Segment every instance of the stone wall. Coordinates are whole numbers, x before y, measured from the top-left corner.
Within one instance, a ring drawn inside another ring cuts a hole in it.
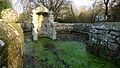
[[[112,21],[112,23],[108,22],[104,22],[102,23],[98,23],[92,24],[82,23],[84,24],[80,23],[76,23],[72,24],[73,23],[56,23],[55,25],[57,33],[57,38],[60,39],[65,40],[65,39],[69,40],[70,39],[71,41],[71,34],[72,36],[72,40],[76,40],[75,39],[79,40],[79,39],[85,42],[86,42],[87,46],[86,48],[88,52],[89,52],[93,54],[104,58],[111,59],[119,59],[120,57],[120,23],[118,22],[114,23],[116,22],[113,23]]]
[[[92,53],[98,56],[100,56],[104,58],[111,59],[119,59],[120,57],[120,23],[111,23],[107,22],[105,23],[93,24],[90,28],[89,33],[90,31],[89,40],[89,44],[91,45],[87,45],[87,50]]]
[[[79,23],[73,23],[75,24],[71,23],[56,23],[55,26],[57,34],[57,39],[62,40],[69,40],[73,41],[71,40],[83,41],[87,41],[89,38],[89,29],[86,29],[91,25]]]

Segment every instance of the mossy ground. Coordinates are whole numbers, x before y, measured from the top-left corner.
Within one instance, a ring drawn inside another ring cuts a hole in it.
[[[34,42],[26,42],[25,49],[25,57],[26,55],[24,67],[27,68],[117,68],[116,66],[109,62],[104,60],[105,59],[98,58],[89,54],[90,53],[87,53],[85,48],[86,46],[83,42],[73,41],[60,41],[52,40],[48,38],[40,38],[38,41]]]

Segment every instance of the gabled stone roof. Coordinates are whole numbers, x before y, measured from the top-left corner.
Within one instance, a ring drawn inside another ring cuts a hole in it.
[[[33,12],[36,13],[48,13],[48,10],[45,6],[44,7],[41,3],[40,6],[34,9]]]

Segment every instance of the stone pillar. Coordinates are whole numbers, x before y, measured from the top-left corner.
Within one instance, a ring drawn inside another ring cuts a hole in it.
[[[37,16],[34,9],[32,12],[33,13],[32,18],[32,20],[33,18],[32,23],[34,27],[32,31],[33,41],[36,41],[38,38],[38,30],[37,32],[38,26],[38,14]]]
[[[3,67],[6,68],[22,68],[23,66],[23,48],[24,50],[23,46],[24,42],[24,38],[23,31],[20,25],[20,24],[15,23],[15,21],[16,23],[19,17],[18,15],[14,10],[10,9],[6,9],[1,12],[1,13],[3,21],[0,21],[0,32],[1,30],[0,35],[0,52],[1,50],[0,59],[0,67],[3,68]]]

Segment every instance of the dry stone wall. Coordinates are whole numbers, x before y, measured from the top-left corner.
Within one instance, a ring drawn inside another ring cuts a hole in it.
[[[87,45],[87,50],[92,53],[98,56],[100,56],[104,58],[111,59],[119,59],[120,57],[120,23],[110,23],[109,22],[105,23],[93,24],[90,28],[89,33],[90,31],[89,41],[90,45]]]
[[[81,24],[82,23],[73,23],[75,24],[67,23],[56,23],[56,27],[55,25],[57,33],[57,38],[60,39],[62,38],[62,39],[67,39],[67,40],[71,39],[71,37],[70,39],[71,35],[73,35],[72,37],[74,41],[75,39],[79,40],[79,39],[84,41],[85,43],[86,41],[87,46],[86,48],[88,52],[89,52],[95,55],[108,59],[120,59],[120,23],[118,22],[105,22],[101,23],[89,24],[85,23]],[[75,37],[78,36],[80,37]],[[65,37],[63,38],[61,37]]]
[[[77,23],[55,23],[55,28],[57,33],[56,36],[57,34],[57,39],[60,40],[70,40],[70,41],[74,40],[81,41],[88,40],[89,38],[89,33],[88,35],[89,30],[87,29],[89,26],[89,25]]]

